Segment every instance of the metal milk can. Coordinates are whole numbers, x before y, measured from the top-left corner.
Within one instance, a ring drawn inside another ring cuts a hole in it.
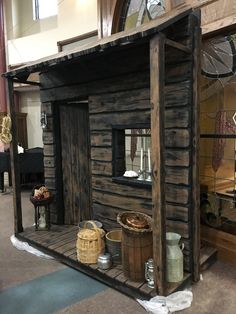
[[[167,262],[167,281],[170,282],[178,282],[183,280],[183,255],[182,250],[184,249],[184,245],[182,242],[181,249],[179,242],[181,237],[179,234],[171,232],[167,232],[166,235],[166,240],[167,250],[166,254],[167,254],[166,258]]]

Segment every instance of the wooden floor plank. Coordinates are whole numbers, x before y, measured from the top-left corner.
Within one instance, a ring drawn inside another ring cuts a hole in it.
[[[49,246],[54,244],[58,242],[61,242],[61,236],[62,238],[65,234],[63,235],[57,234],[53,234],[49,236],[51,237],[47,239],[43,239],[43,241],[40,241],[41,244],[46,246],[49,247]],[[65,240],[68,236],[68,235],[72,233],[74,236],[75,237],[77,236],[75,235],[74,235],[74,231],[68,231],[65,237]]]
[[[66,252],[76,247],[76,243],[75,240],[70,240],[70,241],[65,244],[64,244],[61,246],[56,248],[55,250],[56,252],[64,254],[66,257],[65,252]]]
[[[122,265],[113,265],[109,270],[99,270],[97,264],[83,264],[77,260],[76,243],[78,230],[77,226],[61,226],[58,228],[53,228],[49,231],[43,231],[43,233],[36,231],[32,227],[17,235],[20,239],[25,240],[35,247],[52,256],[66,264],[93,277],[114,288],[132,297],[146,299],[148,299],[156,294],[154,289],[149,288],[146,283],[132,281],[125,276],[123,272]],[[178,284],[169,286],[169,291],[173,291],[178,288]]]
[[[121,267],[117,268],[118,267],[114,267],[110,269],[106,272],[106,275],[112,278],[114,278],[119,275],[123,272]]]
[[[75,246],[76,244],[76,236],[73,231],[69,233],[69,234],[58,238],[58,241],[52,243],[52,245],[50,242],[50,245],[47,245],[48,248],[52,250],[55,250],[63,245],[68,244],[66,243],[73,242]]]
[[[75,261],[79,260],[77,258],[77,252],[73,254],[68,257],[70,259],[74,261]]]
[[[70,257],[72,255],[76,254],[77,256],[76,247],[75,245],[74,247],[64,253],[65,256]]]

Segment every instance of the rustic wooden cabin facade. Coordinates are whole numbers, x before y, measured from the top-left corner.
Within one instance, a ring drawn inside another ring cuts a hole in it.
[[[10,104],[9,109],[12,119],[13,142],[11,147],[13,176],[15,219],[15,235],[71,266],[83,271],[122,291],[134,296],[148,297],[154,293],[167,294],[181,287],[189,279],[198,280],[200,256],[199,221],[198,143],[198,78],[199,68],[200,22],[199,12],[184,8],[175,11],[134,30],[120,33],[70,52],[59,54],[7,73]],[[44,149],[45,182],[55,195],[55,201],[51,209],[51,221],[55,224],[50,231],[38,232],[29,227],[23,231],[18,166],[16,160],[16,131],[13,93],[13,81],[28,83],[28,75],[33,72],[40,72],[40,87],[42,110],[46,112],[48,123],[43,133]],[[118,213],[131,210],[142,212],[153,217],[153,254],[155,266],[155,290],[149,289],[145,283],[134,283],[124,277],[121,268],[117,267],[107,271],[98,271],[94,265],[83,265],[77,261],[75,244],[79,221],[91,218],[100,220],[107,231],[117,226],[116,219]],[[141,128],[151,128],[152,154],[152,183],[126,181],[121,178],[124,170],[124,129]],[[165,234],[167,230],[180,233],[185,244],[184,255],[185,276],[183,282],[174,285],[166,284],[166,255]]]

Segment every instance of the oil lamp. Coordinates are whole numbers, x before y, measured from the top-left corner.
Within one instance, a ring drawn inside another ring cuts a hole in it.
[[[154,268],[153,259],[151,258],[149,258],[148,261],[145,262],[145,278],[147,281],[147,283],[148,287],[153,288],[154,288]]]

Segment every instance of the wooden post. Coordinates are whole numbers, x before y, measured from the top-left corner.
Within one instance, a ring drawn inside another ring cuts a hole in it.
[[[164,150],[165,146],[164,137],[164,83],[165,79],[164,74],[164,67],[165,61],[164,57],[165,39],[162,33],[154,36],[150,42],[150,88],[151,110],[151,128],[152,150],[152,195],[153,217],[153,247],[154,269],[155,287],[157,292],[161,295],[165,295],[166,285],[166,228],[165,199],[165,183],[164,160]]]
[[[192,226],[193,248],[193,268],[192,272],[194,281],[198,281],[200,278],[200,199],[199,165],[199,121],[200,117],[199,112],[199,81],[201,68],[200,63],[201,32],[200,27],[200,10],[193,15],[194,20],[193,51],[193,107],[192,130],[192,194],[192,201],[193,199],[192,208],[193,213],[192,216]]]
[[[12,178],[13,194],[14,219],[14,228],[15,234],[19,233],[23,231],[22,220],[21,194],[20,187],[20,176],[18,158],[17,144],[17,140],[16,133],[17,135],[16,124],[16,114],[14,102],[14,98],[13,81],[11,78],[7,78],[8,101],[8,111],[11,118],[12,126],[11,130],[12,136],[12,141],[10,147],[11,169]]]
[[[6,54],[5,45],[5,41],[4,22],[4,1],[2,0],[0,0],[0,43],[1,47],[0,52],[0,73],[2,73],[6,72],[6,57],[5,52]],[[6,86],[5,79],[2,77],[0,77],[0,112],[6,112],[7,107],[6,94]]]

